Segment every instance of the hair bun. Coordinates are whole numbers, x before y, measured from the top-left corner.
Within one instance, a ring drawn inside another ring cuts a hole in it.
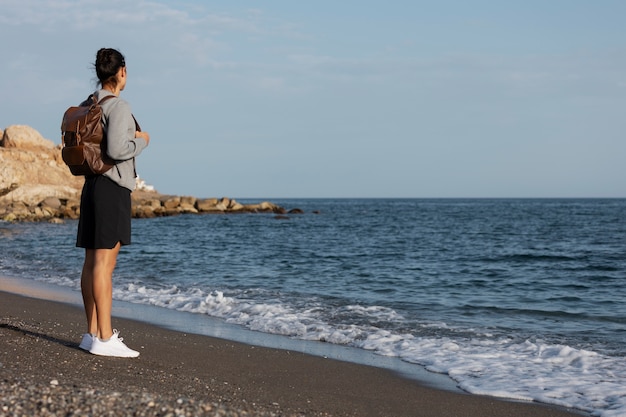
[[[102,48],[97,51],[96,57],[95,68],[97,76],[101,84],[115,82],[115,77],[120,68],[125,66],[125,58],[120,52],[115,49],[109,48]]]

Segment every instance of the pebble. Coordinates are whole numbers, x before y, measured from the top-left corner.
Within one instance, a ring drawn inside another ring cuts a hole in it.
[[[0,380],[0,408],[2,416],[11,417],[31,416],[35,417],[61,415],[68,417],[75,417],[89,415],[104,415],[150,417],[164,416],[179,417],[206,416],[233,417],[302,417],[303,414],[286,415],[282,413],[236,408],[227,405],[181,398],[163,398],[146,392],[121,392],[98,390],[62,385],[55,379],[50,381],[48,385],[35,382]]]

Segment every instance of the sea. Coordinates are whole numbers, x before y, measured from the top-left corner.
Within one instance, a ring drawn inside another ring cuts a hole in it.
[[[300,208],[303,214],[205,214],[133,220],[133,244],[122,248],[114,275],[114,313],[128,311],[133,318],[181,330],[296,349],[323,356],[366,362],[420,378],[444,378],[459,390],[475,394],[575,408],[585,414],[605,417],[626,416],[626,199],[279,199],[271,201],[287,209]],[[59,224],[37,223],[0,223],[0,273],[7,287],[9,278],[78,294],[83,251],[75,247],[76,220]],[[260,202],[241,199],[244,204]]]

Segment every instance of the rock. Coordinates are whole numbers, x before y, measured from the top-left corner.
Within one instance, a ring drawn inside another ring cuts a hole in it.
[[[182,196],[181,198],[180,196],[180,201],[181,205],[186,205],[195,206],[197,199],[196,197],[188,196]]]
[[[59,198],[55,197],[47,197],[47,198],[40,202],[39,206],[42,207],[48,207],[54,209],[59,209],[62,205],[62,203]]]
[[[262,211],[272,211],[272,212],[278,207],[272,203],[265,201],[259,204],[261,212]]]
[[[155,212],[155,208],[150,206],[135,206],[132,210],[132,214],[134,218],[152,218],[157,216]]]
[[[37,206],[41,201],[50,197],[61,199],[65,199],[73,197],[75,198],[80,196],[80,190],[77,189],[70,186],[45,184],[31,184],[25,183],[10,193],[0,198],[0,204],[3,202],[12,202],[19,201],[30,205]]]
[[[8,213],[2,217],[2,220],[6,222],[14,222],[18,220],[17,214],[10,212],[12,213]]]
[[[170,197],[163,202],[163,207],[166,209],[170,210],[176,208],[180,205],[181,201],[180,197]]]
[[[180,199],[179,210],[183,213],[198,213],[198,211],[196,207],[197,198],[190,196],[181,196]]]
[[[214,198],[209,198],[211,199],[198,199],[196,202],[196,209],[200,212],[214,212],[221,211],[216,208],[216,207],[218,203],[218,199]]]
[[[228,209],[232,211],[237,212],[245,211],[246,209],[246,207],[242,204],[238,202],[233,199],[230,203]]]
[[[195,207],[195,205],[192,205],[188,203],[181,203],[179,207],[179,209],[181,212],[182,213],[198,213],[198,211]]]
[[[136,205],[146,206],[144,207],[155,209],[153,208],[161,207],[162,204],[160,200],[156,198],[153,199],[143,200],[138,204]]]
[[[215,207],[217,211],[221,211],[223,212],[227,210],[229,205],[230,201],[229,199],[221,199],[215,206]]]
[[[17,188],[19,187],[19,185],[15,183],[13,183],[6,187],[0,188],[0,197],[5,195],[13,191]]]
[[[32,149],[42,148],[45,149],[53,149],[55,146],[53,142],[47,139],[44,139],[39,132],[29,126],[19,125],[14,125],[6,128],[0,141],[0,147],[9,148]]]
[[[266,201],[253,205],[249,205],[246,207],[250,210],[257,212],[274,212],[280,208],[276,205],[272,203]]]

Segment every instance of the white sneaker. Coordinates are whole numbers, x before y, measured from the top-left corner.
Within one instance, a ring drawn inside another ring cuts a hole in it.
[[[91,347],[92,347],[93,341],[95,338],[92,334],[88,333],[85,333],[82,338],[79,348],[88,351],[90,351]]]
[[[90,351],[94,355],[132,358],[140,356],[138,352],[129,348],[123,343],[123,339],[119,337],[119,333],[117,330],[113,330],[113,334],[108,341],[103,341],[97,337],[93,339],[93,342]]]

